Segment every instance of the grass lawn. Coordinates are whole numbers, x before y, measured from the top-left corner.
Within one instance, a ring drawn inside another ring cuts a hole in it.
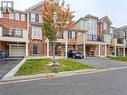
[[[59,59],[56,61],[61,64],[62,68],[59,68],[54,71],[54,69],[49,69],[45,68],[48,67],[45,65],[52,61],[51,59],[28,59],[21,67],[16,74],[16,76],[25,75],[30,75],[43,73],[52,72],[56,72],[71,71],[75,70],[88,69],[94,69],[93,67],[83,64],[81,64],[77,62],[71,60]]]
[[[109,59],[117,61],[127,62],[127,57],[108,57]]]

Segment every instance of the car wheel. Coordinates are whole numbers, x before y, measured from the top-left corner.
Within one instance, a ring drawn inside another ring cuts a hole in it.
[[[72,59],[75,59],[75,55],[71,56],[74,58]]]

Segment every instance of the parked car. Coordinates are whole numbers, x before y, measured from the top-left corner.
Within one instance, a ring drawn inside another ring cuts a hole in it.
[[[78,51],[74,50],[70,50],[69,52],[68,50],[68,57],[73,58],[80,58],[80,59],[84,58],[83,53],[81,53]]]

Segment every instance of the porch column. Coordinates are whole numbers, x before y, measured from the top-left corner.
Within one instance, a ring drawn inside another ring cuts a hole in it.
[[[101,45],[99,43],[98,53],[99,51],[98,56],[101,57]]]
[[[28,42],[26,42],[26,56],[27,58],[29,54],[28,53]]]
[[[125,51],[126,47],[126,40],[124,38],[124,42],[123,51],[123,56],[126,57],[126,49]]]
[[[47,41],[47,57],[49,57],[49,41]]]
[[[114,55],[116,58],[117,54],[117,45],[116,47],[117,43],[117,39],[115,37],[115,42],[114,51]]]
[[[65,56],[67,59],[68,55],[67,56],[68,48],[68,31],[66,29],[65,33],[66,37],[65,48]]]
[[[84,56],[84,60],[86,57],[86,42],[85,44],[86,38],[86,33],[84,31],[83,36],[84,34],[83,38],[84,42],[83,45],[83,49],[84,53],[83,51]]]
[[[115,58],[117,55],[117,47],[115,45],[114,50],[115,53],[114,54]]]
[[[86,47],[85,42],[83,46],[84,50],[84,58],[86,58]]]
[[[68,57],[67,54],[68,48],[68,44],[66,40],[65,47],[65,57],[67,58]]]
[[[105,44],[105,57],[107,57],[107,44]]]

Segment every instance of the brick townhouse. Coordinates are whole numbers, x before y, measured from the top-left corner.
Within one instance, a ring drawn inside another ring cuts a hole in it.
[[[6,54],[6,56],[1,56],[1,58],[4,57],[16,57],[21,56],[25,57],[30,56],[52,56],[52,45],[44,36],[41,29],[41,26],[43,22],[43,18],[42,11],[43,2],[41,2],[29,8],[25,11],[21,11],[15,10],[13,14],[0,14],[0,55]],[[81,52],[83,52],[84,56],[97,56],[102,57],[110,55],[115,55],[115,56],[119,55],[116,52],[118,46],[124,47],[124,43],[120,44],[116,43],[117,39],[112,36],[113,34],[113,30],[111,27],[112,21],[111,23],[110,19],[106,16],[100,19],[98,17],[90,15],[88,15],[84,17],[79,19],[76,23],[75,29],[73,29],[70,31],[65,30],[62,34],[61,32],[61,36],[56,42],[55,52],[56,56],[63,56],[67,57],[67,54],[68,50],[78,50]]]
[[[29,8],[25,11],[20,11],[16,10],[15,9],[13,14],[0,14],[0,51],[1,55],[4,53],[4,55],[5,53],[7,58],[8,57],[27,56],[52,56],[52,45],[44,36],[42,32],[41,27],[43,21],[42,10],[43,2],[41,2]],[[67,58],[67,50],[75,49],[76,47],[76,32],[74,31],[69,31],[65,30],[62,34],[61,32],[61,36],[56,42],[55,52],[56,56],[66,56]],[[6,57],[5,56],[0,56],[2,57]]]
[[[108,16],[105,16],[99,19],[98,17],[97,17],[89,14],[84,17],[80,18],[76,23],[76,27],[77,29],[86,30],[86,32],[81,33],[79,32],[77,36],[77,44],[78,50],[79,50],[84,53],[85,56],[93,56],[104,57],[113,55],[114,56],[126,56],[126,54],[125,49],[126,51],[125,40],[123,39],[119,39],[119,38],[114,36],[115,31],[113,27],[111,27],[112,23]]]

